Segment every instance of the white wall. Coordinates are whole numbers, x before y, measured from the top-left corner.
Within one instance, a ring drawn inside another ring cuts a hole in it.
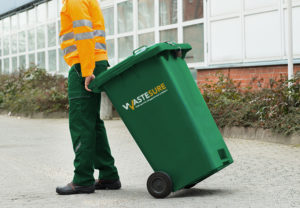
[[[206,18],[206,22],[208,26],[207,35],[207,41],[209,45],[207,65],[213,64],[236,63],[279,60],[286,60],[286,33],[286,0],[210,0],[207,6],[208,14]],[[300,58],[300,0],[293,0],[293,18],[294,58]]]

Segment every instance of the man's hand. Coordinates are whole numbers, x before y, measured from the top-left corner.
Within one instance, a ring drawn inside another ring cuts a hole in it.
[[[93,91],[89,89],[88,86],[95,78],[94,74],[91,75],[87,77],[85,77],[85,89],[90,92]]]

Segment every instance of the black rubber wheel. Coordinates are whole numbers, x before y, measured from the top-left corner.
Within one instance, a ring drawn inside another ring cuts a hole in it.
[[[159,172],[156,172],[150,175],[147,181],[147,187],[148,191],[153,197],[158,198],[164,198],[168,196],[171,193],[172,189],[172,181],[169,175],[164,172]]]
[[[192,184],[187,185],[183,188],[185,189],[189,189],[195,186],[197,183],[194,183]]]

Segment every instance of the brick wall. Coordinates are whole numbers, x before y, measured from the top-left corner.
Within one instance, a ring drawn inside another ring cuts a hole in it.
[[[243,88],[250,85],[248,84],[255,78],[257,80],[253,86],[254,88],[258,88],[259,85],[264,88],[269,87],[269,79],[278,79],[282,75],[287,76],[287,65],[277,65],[275,66],[262,66],[252,67],[228,68],[210,69],[198,70],[197,75],[197,81],[199,86],[204,83],[208,83],[208,79],[214,82],[216,82],[218,79],[215,73],[220,72],[227,76],[233,80],[240,83],[240,87]],[[294,65],[294,73],[300,70],[300,64],[296,64],[298,65]]]

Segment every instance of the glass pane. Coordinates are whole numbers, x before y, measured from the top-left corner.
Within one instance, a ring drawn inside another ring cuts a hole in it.
[[[2,60],[0,58],[0,74],[2,74],[3,73],[2,68]]]
[[[26,65],[26,56],[24,55],[20,56],[19,57],[19,68],[21,69],[25,69]]]
[[[36,66],[35,59],[35,54],[33,53],[28,55],[29,66],[31,67]]]
[[[128,37],[119,38],[118,41],[118,48],[119,60],[123,59],[132,54],[133,48],[133,38],[132,36],[128,36]]]
[[[40,49],[45,48],[45,35],[44,26],[41,26],[37,28],[37,49]]]
[[[114,33],[114,9],[112,6],[111,8],[103,9],[103,15],[105,22],[106,34],[109,35],[113,35]]]
[[[19,38],[18,36],[19,40],[19,52],[21,53],[26,51],[26,36],[25,31],[21,31],[23,32],[19,32]]]
[[[12,72],[14,72],[18,71],[17,58],[18,57],[12,57]]]
[[[160,26],[169,25],[169,24],[173,24],[177,23],[177,0],[160,0],[159,2],[159,6]]]
[[[155,42],[154,32],[150,32],[152,33],[147,33],[139,35],[138,39],[139,41],[139,47],[144,45],[148,46],[154,44]]]
[[[3,34],[3,26],[2,22],[4,21],[0,20],[0,34]]]
[[[11,53],[13,54],[17,53],[17,34],[13,34],[12,36],[11,34]]]
[[[20,26],[21,30],[22,29],[26,28],[27,24],[27,16],[26,12],[23,12],[19,14]]]
[[[109,59],[113,59],[114,57],[114,53],[115,55],[114,50],[114,40],[113,39],[111,40],[106,40],[107,49],[108,57]]]
[[[196,24],[198,25],[194,25],[186,27],[183,28],[183,38],[184,42],[186,42],[190,43],[193,49],[194,50],[189,51],[186,57],[186,60],[188,63],[193,62],[204,62],[204,37],[203,24]]]
[[[50,23],[52,24],[48,24],[47,31],[48,29],[48,47],[51,47],[56,45],[56,24],[54,23]]]
[[[139,0],[138,3],[138,28],[141,29],[149,28],[154,27],[154,1],[152,0]]]
[[[183,21],[191,20],[201,18],[203,18],[203,0],[183,0],[182,5],[183,3]]]
[[[45,22],[47,18],[46,15],[46,4],[44,3],[42,4],[40,4],[37,8],[37,15],[38,19],[37,17],[39,23],[41,23]]]
[[[48,2],[48,19],[52,19],[57,17],[57,0],[52,0]]]
[[[118,4],[118,33],[131,32],[133,29],[133,9],[132,0],[131,0],[121,3]]]
[[[4,37],[3,42],[3,54],[4,56],[9,54],[9,36],[5,36],[7,37]]]
[[[31,51],[35,50],[35,31],[33,30],[29,30],[27,36],[28,34],[28,50]]]
[[[56,50],[51,50],[49,51],[48,52],[48,59],[49,71],[56,71],[56,59],[57,61],[56,56]]]
[[[160,31],[160,42],[164,42],[169,41],[178,42],[177,35],[177,29],[172,29],[168,30]]]
[[[2,39],[0,37],[0,58],[2,55]]]
[[[5,73],[9,73],[10,64],[9,59],[10,58],[6,58],[5,60],[4,58],[4,67],[3,72]]]
[[[58,49],[59,53],[59,72],[65,73],[68,72],[69,68],[69,67],[65,61],[63,57],[63,53],[62,50]]]
[[[39,68],[44,69],[45,69],[45,52],[40,52],[38,53],[37,54],[37,64]]]
[[[61,27],[61,23],[62,22],[58,21],[58,33],[60,33]]]
[[[35,9],[30,9],[32,10],[28,10],[28,21],[29,25],[34,25],[36,22],[36,18]]]
[[[4,33],[9,33],[10,31],[10,18],[8,17],[4,19],[3,22],[3,27]]]
[[[13,30],[17,30],[18,28],[18,16],[17,15],[13,15],[11,18],[12,31]]]

